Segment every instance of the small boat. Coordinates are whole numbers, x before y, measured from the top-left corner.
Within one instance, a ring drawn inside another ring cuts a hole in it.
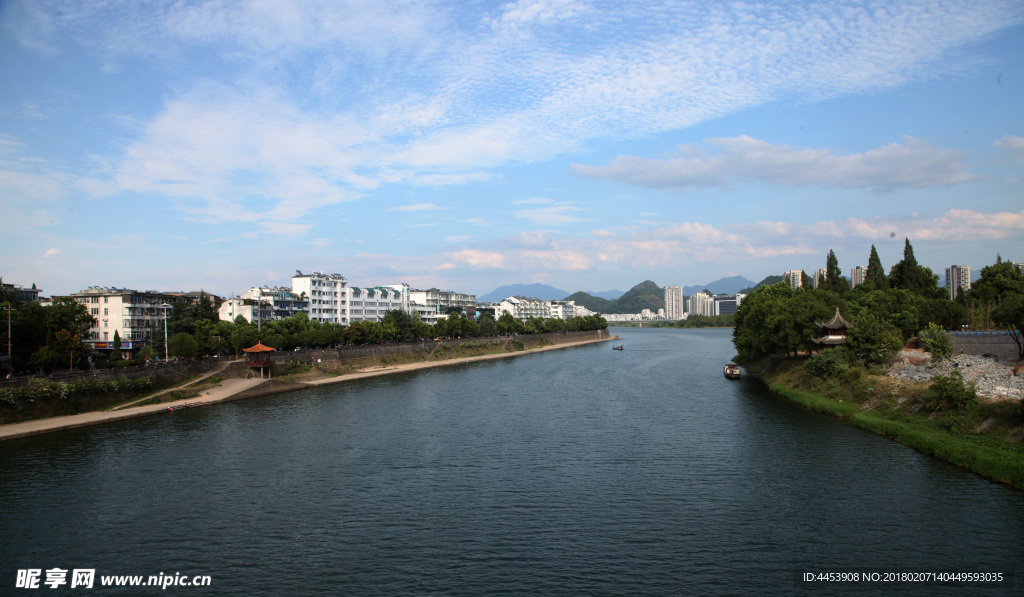
[[[613,350],[617,350],[621,351],[624,350],[624,346],[622,345],[614,346],[613,344],[612,348]]]
[[[734,363],[730,363],[724,366],[724,374],[726,378],[731,379],[741,379],[741,372],[740,367]]]

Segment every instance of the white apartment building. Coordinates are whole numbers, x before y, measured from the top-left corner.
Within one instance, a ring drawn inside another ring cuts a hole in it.
[[[516,297],[512,296],[495,305],[495,319],[500,318],[505,311],[522,321],[532,317],[567,319],[581,314],[577,311],[583,308],[575,306],[574,301],[546,301],[533,298]]]
[[[857,266],[851,269],[851,275],[852,287],[856,288],[855,287],[860,284],[863,284],[866,279],[867,267]]]
[[[971,270],[970,266],[963,266],[953,265],[945,269],[945,283],[951,300],[955,300],[962,290],[971,290]]]
[[[813,277],[813,288],[818,289],[827,277],[827,268],[820,268],[815,271]]]
[[[715,316],[715,304],[714,297],[704,291],[700,291],[690,296],[687,302],[687,312],[692,316],[696,315],[707,316]]]
[[[310,318],[321,322],[347,325],[352,322],[361,321],[380,321],[388,310],[402,310],[411,314],[413,310],[408,284],[398,284],[386,286],[360,287],[350,287],[346,278],[338,274],[329,274],[315,271],[311,274],[305,274],[297,270],[296,275],[292,277],[292,293],[308,299],[308,313]],[[436,320],[436,316],[423,318],[425,321]]]
[[[792,270],[784,273],[784,279],[794,290],[798,288],[802,287],[802,270]]]
[[[677,320],[681,318],[685,310],[683,290],[682,287],[675,285],[669,285],[664,288],[665,313],[665,317],[670,320]]]
[[[164,319],[170,306],[179,302],[189,304],[194,301],[188,297],[178,294],[162,293],[154,290],[140,291],[124,288],[108,288],[95,286],[70,295],[70,296],[88,308],[90,313],[96,320],[95,326],[88,331],[88,339],[83,341],[95,349],[115,349],[128,350],[140,348],[144,345],[153,341],[158,335],[162,336]],[[115,331],[123,343],[119,347],[113,347]],[[161,305],[168,305],[167,310]]]
[[[218,311],[219,319],[223,321],[234,321],[237,316],[241,316],[248,322],[257,321],[261,319],[258,313],[256,313],[256,306],[249,301],[239,298],[230,298],[222,302]],[[268,309],[264,313],[263,319],[269,319],[272,312]]]
[[[426,289],[413,289],[409,290],[409,297],[412,302],[429,307],[434,307],[437,313],[443,316],[452,308],[461,308],[464,312],[467,308],[476,306],[476,295],[457,293],[453,291],[444,290],[440,290],[436,288]]]

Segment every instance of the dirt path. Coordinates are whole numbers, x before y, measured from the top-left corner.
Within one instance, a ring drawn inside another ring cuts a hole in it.
[[[110,409],[111,412],[121,410],[146,401],[150,400],[155,397],[161,396],[199,382],[214,376],[218,373],[223,372],[232,361],[225,361],[217,365],[210,371],[201,375],[195,379],[187,381],[180,385],[160,391],[156,393],[125,404],[120,405]]]

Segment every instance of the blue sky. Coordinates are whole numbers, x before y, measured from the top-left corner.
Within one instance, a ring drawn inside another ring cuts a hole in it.
[[[939,272],[952,263],[982,267],[996,256],[1024,262],[1024,6],[1014,1],[943,2],[714,3],[521,0],[514,2],[107,2],[30,0],[0,3],[0,271],[7,282],[36,283],[49,294],[70,293],[91,285],[236,293],[258,284],[287,284],[295,269],[343,273],[354,285],[406,282],[483,294],[502,284],[542,282],[570,291],[624,289],[647,278],[662,284],[694,285],[737,274],[755,280],[790,269],[815,270],[833,248],[844,270],[865,264],[873,242],[887,268],[901,257],[904,237],[910,237],[919,261]]]

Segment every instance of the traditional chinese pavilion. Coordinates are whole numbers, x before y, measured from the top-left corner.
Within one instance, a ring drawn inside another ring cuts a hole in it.
[[[261,341],[258,341],[257,344],[249,348],[244,348],[243,351],[245,353],[246,363],[248,367],[254,368],[258,367],[260,370],[260,377],[263,378],[263,372],[264,368],[272,368],[275,362],[269,357],[269,353],[273,352],[277,349],[263,345]]]
[[[829,322],[816,322],[817,326],[822,329],[822,335],[818,338],[811,339],[814,343],[825,346],[836,346],[840,345],[844,342],[848,332],[854,325],[841,316],[839,308],[837,306],[835,315]]]

